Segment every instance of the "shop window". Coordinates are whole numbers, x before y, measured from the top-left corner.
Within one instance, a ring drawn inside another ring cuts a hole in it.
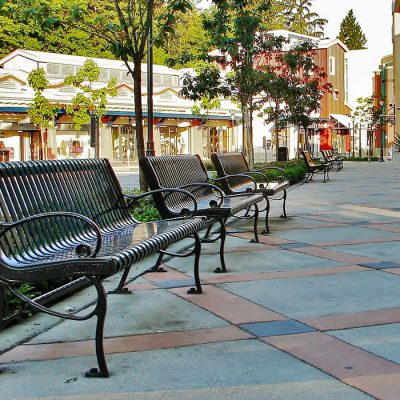
[[[331,56],[329,58],[329,75],[335,75],[336,70],[335,61],[335,57]]]
[[[123,125],[119,126],[113,126],[112,130],[113,152],[113,160],[124,162],[137,161],[137,156],[135,142],[135,127],[128,125]]]
[[[214,127],[210,128],[203,128],[203,157],[207,159],[211,159],[211,154],[215,153],[224,152],[228,152],[229,146],[229,136],[227,128],[223,127],[217,128]]]
[[[187,154],[189,151],[188,144],[189,146],[189,127],[167,126],[159,126],[160,137],[161,153],[163,155],[170,155]]]

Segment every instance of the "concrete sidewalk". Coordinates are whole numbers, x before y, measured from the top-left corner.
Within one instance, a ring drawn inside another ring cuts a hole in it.
[[[186,290],[191,284],[192,259],[171,259],[168,263],[169,273],[148,274],[130,285],[133,295],[108,295],[109,306],[105,329],[107,360],[112,375],[107,379],[83,378],[84,371],[96,365],[93,338],[95,321],[71,322],[44,315],[37,315],[0,333],[0,399],[84,399],[241,400],[333,400],[400,399],[400,169],[391,163],[363,163],[347,162],[341,172],[332,172],[330,181],[324,184],[318,175],[309,183],[291,188],[287,203],[288,219],[280,219],[281,202],[272,202],[271,235],[260,236],[261,244],[250,244],[251,225],[242,220],[232,220],[226,250],[227,274],[216,274],[212,272],[218,264],[218,245],[205,244],[201,262],[201,277],[204,283],[204,295],[187,295]],[[54,307],[61,310],[71,306],[82,309],[95,301],[94,292],[90,287]],[[106,283],[107,288],[115,287],[117,276]],[[155,257],[143,261],[150,266]]]

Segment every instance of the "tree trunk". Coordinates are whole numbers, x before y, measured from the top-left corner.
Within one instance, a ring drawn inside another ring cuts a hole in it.
[[[142,102],[141,79],[141,62],[134,61],[133,77],[134,87],[135,118],[136,125],[135,129],[136,137],[136,147],[138,158],[139,159],[145,156],[145,151],[143,129],[143,121]],[[140,187],[141,191],[146,191],[148,187],[146,182],[142,171],[140,169],[139,174]]]
[[[279,135],[278,120],[279,119],[275,118],[274,124],[276,148],[276,162],[278,162],[279,144]]]
[[[253,169],[254,167],[254,156],[253,135],[253,117],[252,119],[253,113],[253,108],[251,104],[248,109],[248,131],[247,140],[248,156],[248,160],[250,168]]]
[[[248,112],[247,103],[244,101],[241,102],[242,120],[242,151],[247,160],[248,158],[248,137],[249,133],[248,128]]]

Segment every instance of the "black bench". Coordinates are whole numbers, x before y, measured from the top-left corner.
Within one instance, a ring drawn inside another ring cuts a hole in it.
[[[255,169],[251,170],[242,152],[237,152],[233,153],[216,153],[212,154],[211,159],[216,169],[222,188],[226,194],[230,195],[248,192],[249,190],[263,194],[266,201],[266,217],[265,221],[266,227],[265,232],[270,233],[268,221],[270,207],[270,200],[283,200],[283,213],[280,217],[287,218],[286,205],[287,193],[286,189],[290,186],[290,182],[285,178],[285,174],[283,169],[276,167],[266,167],[262,169]],[[276,171],[280,174],[276,181],[270,180],[266,174],[269,171]],[[264,180],[260,183],[255,183],[254,179],[258,177]],[[273,197],[283,192],[282,197]]]
[[[198,155],[181,155],[179,156],[166,156],[144,157],[138,161],[151,190],[170,188],[180,188],[188,191],[196,198],[198,209],[193,211],[195,215],[207,216],[209,223],[209,228],[203,240],[207,241],[212,225],[217,222],[221,225],[219,235],[214,241],[221,239],[220,250],[220,257],[221,267],[216,269],[215,272],[226,272],[224,257],[224,246],[226,235],[225,223],[227,219],[246,209],[246,214],[237,218],[254,218],[253,230],[254,234],[254,242],[258,242],[258,222],[259,210],[257,204],[264,199],[263,195],[251,193],[229,196],[225,195],[220,188],[211,183],[220,180],[210,178],[203,163]],[[157,208],[163,218],[171,218],[177,215],[180,209],[187,207],[192,210],[190,205],[181,193],[173,193],[167,196],[156,192],[153,196]]]
[[[128,272],[132,265],[157,251],[163,253],[169,245],[189,236],[193,236],[195,240],[194,250],[181,255],[195,254],[194,271],[197,293],[202,292],[198,273],[201,244],[197,231],[206,226],[206,218],[189,218],[185,217],[148,223],[140,223],[131,216],[132,204],[147,194],[139,196],[125,196],[108,160],[98,159],[94,160],[70,160],[0,163],[0,288],[7,289],[35,310],[68,319],[81,321],[96,316],[97,322],[95,338],[98,367],[89,371],[86,376],[105,377],[109,375],[103,348],[103,330],[107,307],[106,294],[100,279],[124,270],[119,287],[123,287]],[[84,315],[63,314],[47,308],[40,302],[28,298],[18,291],[18,284],[69,279],[84,276],[93,283],[97,291],[97,303],[93,310]],[[195,211],[196,205],[194,197],[183,190],[172,190],[185,196],[186,201]],[[178,209],[175,217],[179,217]]]
[[[338,154],[334,154],[332,150],[321,150],[321,153],[324,159],[324,161],[332,166],[336,166],[336,171],[342,170],[343,166],[343,158],[342,156]]]
[[[329,173],[330,165],[327,163],[323,162],[319,164],[315,163],[310,154],[308,151],[305,150],[301,152],[303,159],[305,163],[307,175],[305,181],[306,183],[311,180],[314,174],[321,173],[323,174],[323,182],[326,183],[327,178],[329,181]]]

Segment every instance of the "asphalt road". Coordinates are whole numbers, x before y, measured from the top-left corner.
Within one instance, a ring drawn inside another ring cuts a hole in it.
[[[118,178],[123,189],[126,188],[130,188],[128,189],[135,188],[139,188],[139,173],[131,172],[117,172],[116,174]]]

